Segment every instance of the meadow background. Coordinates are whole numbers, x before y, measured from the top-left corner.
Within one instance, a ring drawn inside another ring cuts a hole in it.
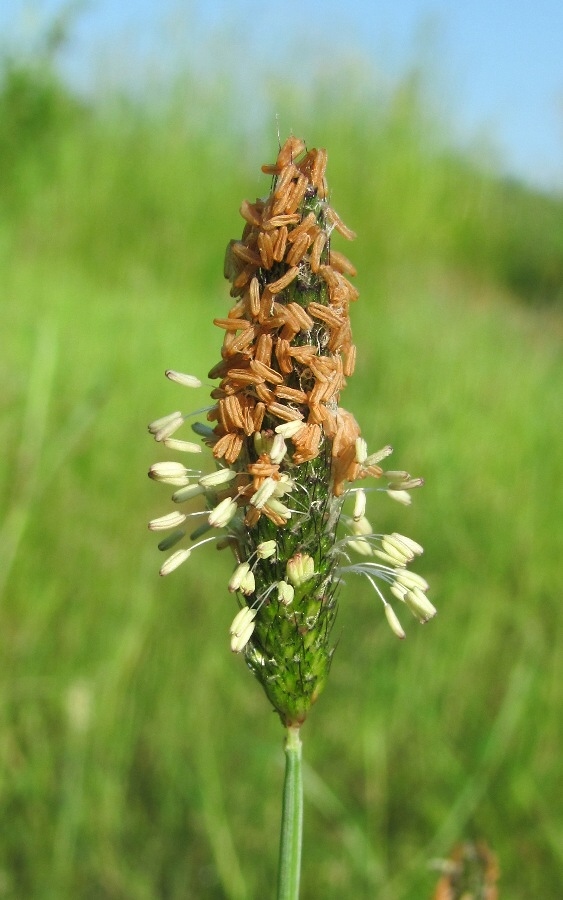
[[[270,106],[255,113],[249,126],[221,61],[205,81],[183,70],[163,90],[79,97],[57,73],[62,34],[53,29],[33,57],[4,56],[0,71],[1,444],[0,467],[0,898],[145,900],[195,897],[240,900],[273,896],[283,770],[282,729],[240,658],[230,655],[227,636],[235,606],[225,587],[232,563],[207,548],[165,581],[156,576],[161,560],[146,521],[169,510],[168,491],[145,478],[160,453],[145,431],[147,422],[174,409],[205,405],[209,388],[190,394],[162,377],[167,366],[204,376],[219,357],[220,336],[211,321],[230,305],[222,268],[225,244],[242,232],[239,203],[269,191],[259,165],[276,157],[276,124],[328,149],[332,203],[359,238],[346,251],[357,265],[360,300],[352,309],[359,364],[343,402],[359,419],[371,450],[392,442],[395,464],[427,479],[410,510],[382,500],[371,516],[381,530],[396,529],[421,541],[426,551],[418,570],[430,581],[439,616],[423,628],[410,620],[406,642],[395,640],[367,583],[350,581],[342,596],[337,651],[328,688],[303,731],[306,768],[303,898],[430,898],[437,876],[428,865],[462,839],[484,839],[499,857],[502,898],[560,897],[563,869],[563,802],[560,795],[563,696],[561,523],[563,275],[563,199],[506,178],[490,158],[452,145],[419,69],[382,90],[351,70],[271,87]]]

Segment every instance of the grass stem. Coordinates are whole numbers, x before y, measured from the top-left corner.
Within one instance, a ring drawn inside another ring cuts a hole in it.
[[[283,795],[277,900],[298,900],[299,894],[301,859],[303,808],[302,753],[299,726],[288,726],[285,748],[286,763]]]

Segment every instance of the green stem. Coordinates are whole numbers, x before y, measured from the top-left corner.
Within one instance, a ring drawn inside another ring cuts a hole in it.
[[[300,876],[302,836],[303,805],[302,760],[299,726],[288,726],[285,748],[286,762],[282,812],[277,900],[298,900]]]

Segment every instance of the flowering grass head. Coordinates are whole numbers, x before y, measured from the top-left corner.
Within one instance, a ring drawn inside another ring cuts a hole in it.
[[[359,294],[350,281],[356,270],[348,258],[331,246],[334,231],[349,241],[355,236],[330,205],[326,177],[327,151],[306,148],[304,142],[292,136],[282,145],[275,162],[262,168],[273,179],[268,197],[242,203],[240,213],[245,222],[241,238],[228,243],[224,265],[234,303],[225,316],[213,320],[223,336],[220,360],[210,370],[212,404],[204,409],[207,421],[191,425],[213,454],[217,469],[207,475],[173,460],[154,464],[148,474],[154,479],[177,488],[172,496],[179,510],[152,521],[149,528],[168,532],[159,547],[167,551],[189,536],[191,543],[173,551],[160,570],[166,576],[189,558],[196,547],[211,541],[234,552],[235,568],[227,588],[238,596],[239,608],[230,629],[232,651],[242,653],[285,725],[300,725],[325,685],[333,653],[330,635],[337,613],[340,583],[346,575],[363,575],[381,600],[390,629],[402,639],[405,635],[394,606],[407,608],[420,623],[436,614],[427,596],[427,582],[407,567],[423,551],[418,543],[402,535],[375,533],[366,515],[367,491],[379,491],[404,504],[410,503],[410,491],[423,483],[404,471],[385,471],[381,464],[392,452],[389,446],[370,454],[354,416],[340,405],[340,394],[355,368],[356,348],[352,340],[349,311]],[[201,446],[173,437],[188,417],[176,411],[148,426],[155,439],[176,452],[195,453]],[[166,376],[190,389],[200,387],[199,379],[169,371]],[[179,511],[198,497],[204,508],[189,512]],[[202,523],[193,530],[185,527],[189,519]]]

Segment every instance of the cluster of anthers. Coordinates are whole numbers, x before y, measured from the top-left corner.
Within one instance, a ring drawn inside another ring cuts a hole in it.
[[[366,516],[366,489],[352,485],[365,479],[386,479],[383,491],[400,503],[410,504],[409,490],[423,483],[403,471],[384,471],[380,464],[391,452],[390,446],[370,455],[355,418],[339,405],[339,394],[354,369],[356,350],[351,337],[349,306],[359,295],[347,277],[356,274],[351,261],[330,246],[333,230],[349,240],[355,236],[330,206],[325,176],[326,150],[307,150],[303,141],[291,136],[280,150],[275,164],[261,167],[274,178],[270,196],[240,206],[245,225],[241,239],[229,242],[224,265],[235,302],[226,317],[213,320],[224,333],[220,362],[209,371],[209,379],[221,379],[211,393],[213,404],[190,415],[206,412],[209,424],[195,422],[191,427],[212,450],[217,468],[209,474],[169,461],[154,464],[149,477],[177,488],[171,499],[179,506],[200,496],[206,507],[192,512],[176,511],[150,522],[151,530],[170,532],[158,546],[166,551],[186,537],[189,519],[200,516],[204,523],[189,534],[192,543],[171,553],[159,571],[166,576],[187,559],[195,548],[214,540],[219,548],[231,546],[237,563],[228,588],[238,595],[240,608],[230,628],[232,651],[243,653],[285,723],[301,721],[325,683],[333,651],[328,637],[336,615],[338,583],[348,574],[364,575],[378,594],[393,632],[401,638],[405,635],[388,595],[403,604],[423,623],[436,613],[426,595],[427,581],[406,568],[423,551],[419,544],[401,534],[375,534]],[[148,426],[155,439],[174,451],[198,453],[202,446],[172,437],[189,417],[178,411]],[[168,370],[169,379],[192,388],[202,386],[197,378]],[[346,534],[336,534],[339,523]],[[352,552],[362,559],[352,563]]]

